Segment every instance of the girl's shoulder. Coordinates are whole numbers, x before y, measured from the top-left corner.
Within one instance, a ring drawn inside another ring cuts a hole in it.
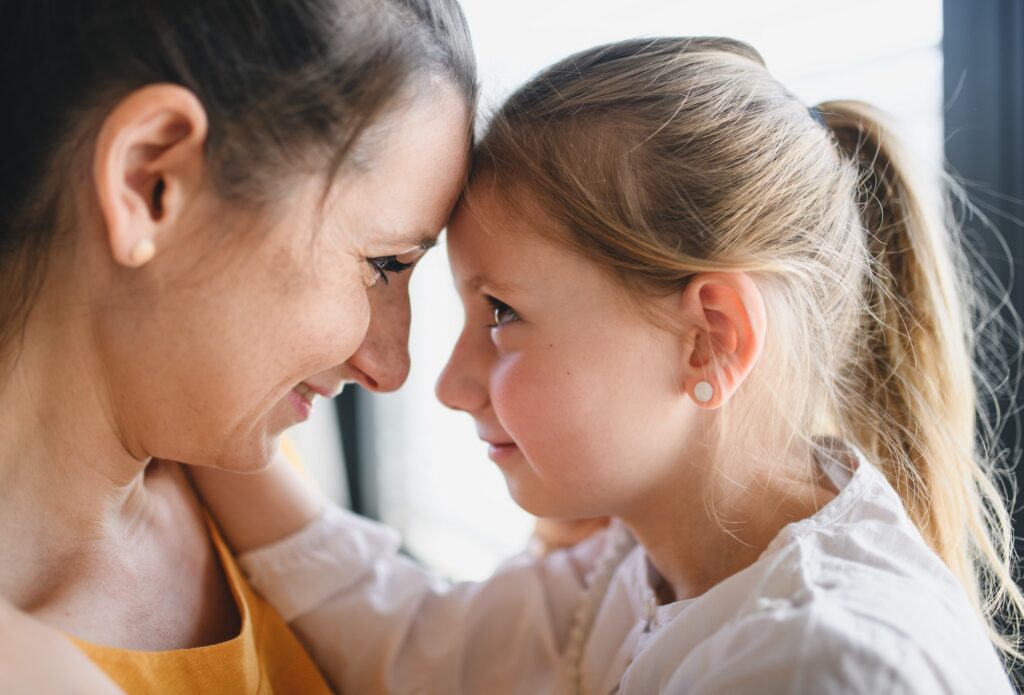
[[[622,693],[662,692],[713,693],[915,693],[962,693],[993,694],[1013,692],[999,657],[965,595],[945,577],[914,570],[913,561],[884,562],[886,551],[869,547],[860,558],[827,553],[836,538],[817,539],[802,533],[764,562],[752,566],[696,599],[660,608],[649,628],[650,639],[623,679]]]
[[[784,600],[766,601],[756,610],[744,613],[707,636],[690,652],[670,665],[667,659],[650,673],[660,672],[658,690],[649,690],[641,677],[627,683],[622,693],[656,692],[702,694],[727,692],[740,695],[758,693],[836,693],[870,695],[877,693],[1009,695],[1014,692],[996,653],[983,634],[956,620],[927,618],[920,611],[902,611],[903,627],[898,618],[880,619],[877,613],[859,613],[853,605],[820,597],[798,606]],[[660,641],[668,648],[677,636],[669,628]],[[641,667],[637,675],[649,670]]]
[[[993,645],[961,586],[920,535],[882,474],[859,454],[854,464],[827,461],[824,467],[840,493],[812,517],[786,526],[755,564],[673,611],[647,652],[662,663],[651,670],[675,685],[661,692],[819,692],[992,693],[1013,692]],[[643,692],[636,682],[622,692]]]

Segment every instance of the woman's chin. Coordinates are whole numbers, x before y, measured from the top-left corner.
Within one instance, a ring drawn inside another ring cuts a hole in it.
[[[218,457],[205,465],[232,473],[249,474],[258,473],[267,469],[280,454],[280,435],[261,437],[263,441],[249,442],[223,449]]]

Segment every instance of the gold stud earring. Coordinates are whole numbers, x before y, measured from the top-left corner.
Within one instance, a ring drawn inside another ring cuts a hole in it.
[[[133,265],[137,267],[143,265],[151,260],[155,255],[156,250],[154,242],[148,238],[144,238],[137,243],[131,251],[130,258]]]

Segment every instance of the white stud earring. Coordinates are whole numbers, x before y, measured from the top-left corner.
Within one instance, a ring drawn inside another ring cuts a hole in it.
[[[697,401],[701,403],[707,403],[714,397],[714,388],[708,381],[699,381],[694,388],[694,394]]]
[[[154,242],[148,238],[144,238],[137,243],[132,249],[130,255],[131,261],[135,266],[139,266],[143,265],[152,259],[155,255],[156,250]]]

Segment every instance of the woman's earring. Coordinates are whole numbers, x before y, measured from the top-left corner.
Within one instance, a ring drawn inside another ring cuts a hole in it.
[[[156,251],[154,242],[148,238],[144,238],[137,243],[131,251],[130,255],[132,263],[136,266],[144,265],[154,257]]]
[[[714,388],[708,381],[699,381],[694,388],[694,394],[697,401],[701,403],[707,403],[714,397]]]

